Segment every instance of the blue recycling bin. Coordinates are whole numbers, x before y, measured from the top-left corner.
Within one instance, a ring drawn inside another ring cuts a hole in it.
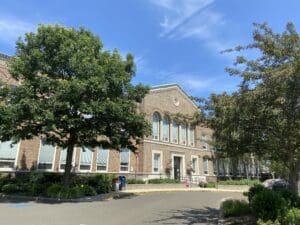
[[[124,176],[119,176],[119,190],[121,190],[125,189],[126,183],[126,177]]]

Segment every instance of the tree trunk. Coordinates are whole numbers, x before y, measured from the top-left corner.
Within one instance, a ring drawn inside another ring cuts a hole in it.
[[[290,191],[296,195],[298,196],[298,186],[299,178],[300,166],[297,165],[295,169],[294,167],[291,171],[290,169],[289,178]]]
[[[75,146],[72,145],[68,146],[67,150],[67,154],[65,168],[64,177],[63,179],[64,187],[69,188],[70,184],[70,179],[72,167],[72,161],[74,149],[74,147]]]

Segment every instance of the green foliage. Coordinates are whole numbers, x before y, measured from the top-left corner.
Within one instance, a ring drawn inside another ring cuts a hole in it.
[[[209,188],[216,188],[217,186],[216,182],[208,182],[206,187]]]
[[[180,181],[178,180],[166,178],[162,179],[149,179],[148,182],[150,184],[173,184],[180,183]]]
[[[221,208],[220,206],[223,216],[223,217],[227,218],[228,217],[233,217],[238,216],[249,215],[251,212],[249,205],[246,201],[240,200],[228,199],[230,200],[226,200],[221,203]]]
[[[16,45],[16,55],[9,63],[11,73],[14,78],[23,81],[17,86],[13,87],[1,83],[0,96],[1,101],[0,108],[0,120],[1,124],[0,135],[0,141],[30,139],[35,136],[42,136],[46,143],[69,149],[67,159],[72,159],[73,146],[89,146],[93,147],[100,146],[117,149],[121,147],[126,147],[132,150],[136,150],[136,143],[145,135],[150,134],[150,127],[143,114],[137,112],[137,103],[148,93],[148,88],[140,84],[135,86],[131,84],[131,80],[135,74],[134,57],[129,53],[124,60],[116,49],[111,52],[103,50],[103,46],[99,38],[84,28],[75,29],[57,25],[39,25],[36,33],[27,33],[24,38],[19,40]],[[66,160],[65,185],[69,185],[69,180],[71,168],[71,160]]]
[[[227,68],[228,74],[240,76],[242,79],[239,90],[231,94],[212,95],[208,104],[209,114],[209,125],[215,131],[216,145],[228,156],[235,156],[247,153],[253,153],[257,156],[262,156],[266,159],[278,162],[287,170],[282,171],[288,174],[290,186],[293,193],[297,193],[297,187],[299,178],[300,166],[300,153],[298,155],[300,135],[299,131],[300,127],[300,112],[299,107],[300,85],[300,69],[299,65],[300,61],[300,37],[292,23],[288,23],[284,32],[280,34],[273,32],[273,30],[265,24],[254,24],[255,28],[253,35],[253,43],[246,46],[239,46],[228,51],[237,51],[237,52],[253,50],[259,54],[256,59],[248,59],[242,55],[236,57],[235,68]]]
[[[257,179],[252,180],[248,179],[242,179],[238,180],[231,180],[219,181],[218,184],[221,185],[247,185],[251,186],[256,185],[262,183]]]
[[[251,202],[254,196],[260,193],[265,190],[267,189],[262,185],[260,184],[256,184],[258,185],[254,185],[252,188],[251,186],[248,193],[247,194],[249,203],[250,202]]]
[[[54,198],[58,197],[59,194],[63,187],[61,184],[59,184],[55,183],[51,185],[47,188],[46,193],[48,197]]]
[[[265,222],[263,220],[259,219],[257,222],[257,225],[282,225],[278,220],[272,221],[273,220],[269,220]]]
[[[300,209],[294,208],[292,209],[290,209],[287,214],[284,220],[284,225],[296,225],[300,224]]]
[[[127,179],[126,182],[128,184],[145,184],[146,182],[144,180],[134,179]]]
[[[80,191],[84,194],[81,196],[93,196],[97,195],[97,193],[93,187],[86,185],[79,185],[81,186],[77,186],[82,190]]]
[[[282,220],[286,214],[288,209],[288,204],[282,196],[278,193],[274,191],[268,190],[263,190],[254,196],[250,203],[250,206],[252,211],[257,217],[258,218],[264,220],[262,221],[266,221],[270,220],[274,221],[277,219]]]
[[[207,187],[207,182],[203,181],[200,181],[198,185],[200,186],[198,187],[205,188]]]
[[[4,185],[3,184],[1,191],[5,194],[13,194],[18,193],[20,189],[19,185],[12,183],[8,183]]]
[[[97,175],[92,176],[88,178],[88,180],[87,184],[95,189],[98,194],[107,193],[111,191],[111,186],[113,177],[106,175],[101,174],[97,174]]]

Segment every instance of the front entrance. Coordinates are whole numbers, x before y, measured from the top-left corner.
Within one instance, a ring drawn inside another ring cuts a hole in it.
[[[174,156],[174,179],[176,180],[180,180],[181,170],[181,157]]]

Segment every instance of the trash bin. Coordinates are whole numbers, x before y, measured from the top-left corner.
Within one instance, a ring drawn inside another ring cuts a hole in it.
[[[119,190],[124,190],[126,185],[126,177],[124,176],[119,176]]]

